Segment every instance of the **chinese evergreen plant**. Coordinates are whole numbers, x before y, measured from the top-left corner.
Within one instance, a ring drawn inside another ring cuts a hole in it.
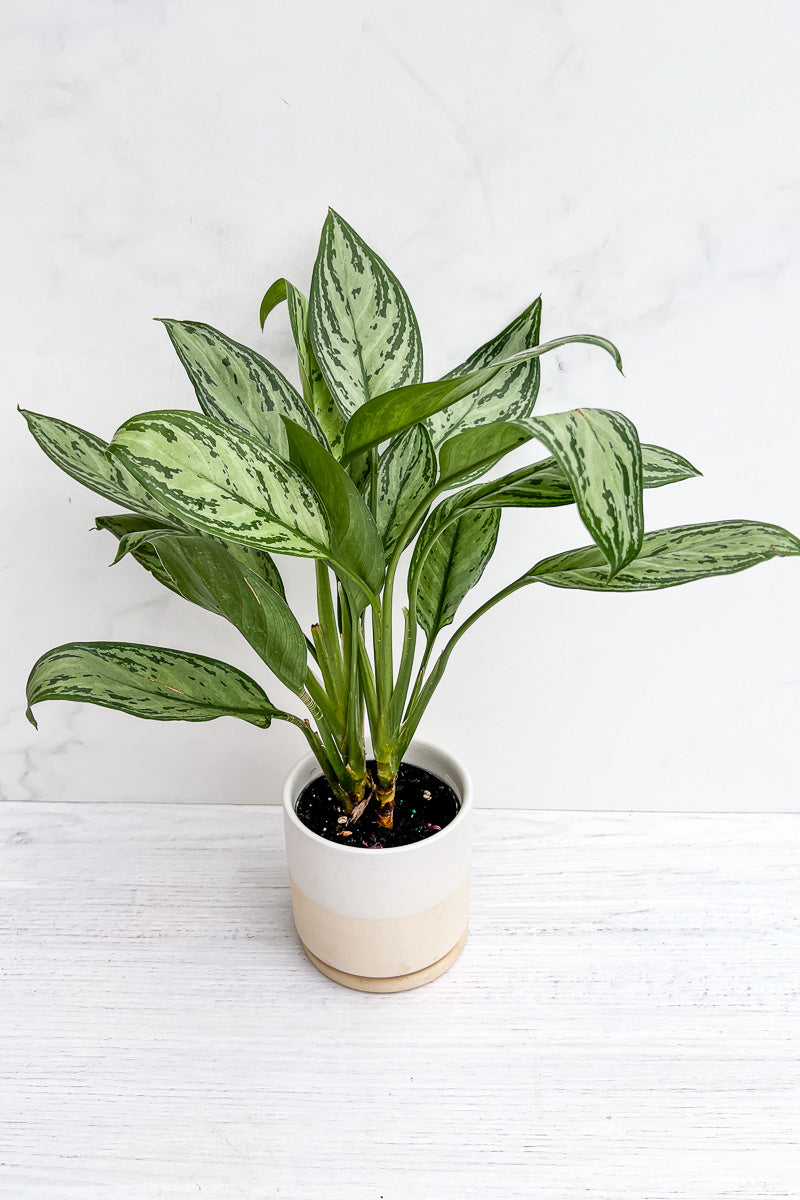
[[[261,322],[285,300],[297,352],[301,392],[266,358],[203,323],[169,320],[163,322],[193,386],[203,414],[180,410],[149,411],[127,420],[108,443],[59,419],[24,412],[32,434],[47,455],[69,475],[128,511],[96,518],[119,542],[115,562],[129,554],[167,588],[234,623],[272,672],[309,710],[306,719],[273,706],[260,685],[234,666],[186,651],[114,642],[75,642],[49,651],[36,662],[28,683],[28,706],[47,699],[83,700],[150,719],[201,721],[232,714],[264,729],[276,718],[301,729],[351,823],[372,802],[381,825],[392,827],[397,770],[456,645],[472,625],[506,596],[531,584],[606,592],[648,591],[738,571],[776,556],[800,554],[799,539],[776,525],[737,519],[643,532],[642,492],[699,474],[684,457],[657,446],[640,444],[635,426],[619,412],[588,408],[534,417],[542,354],[575,341],[601,346],[621,366],[618,350],[605,338],[578,334],[540,343],[540,299],[441,380],[424,383],[419,327],[405,290],[386,265],[336,213],[328,213],[307,298],[284,278],[272,285],[261,304]],[[503,507],[546,508],[575,503],[593,543],[541,560],[466,617],[435,656],[436,643],[494,554]],[[273,553],[313,559],[319,617],[307,638],[288,605]],[[533,440],[544,445],[548,457],[488,480],[485,475],[509,452]],[[409,549],[402,648],[396,658],[392,644],[398,566]],[[365,716],[377,765],[372,776],[366,761]]]

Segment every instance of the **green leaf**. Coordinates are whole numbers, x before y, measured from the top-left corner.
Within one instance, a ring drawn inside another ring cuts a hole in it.
[[[523,351],[463,377],[401,387],[380,395],[366,403],[353,414],[348,422],[345,435],[345,461],[445,409],[456,401],[471,395],[502,372],[521,363],[529,362],[552,350],[571,343],[585,343],[599,346],[611,354],[621,372],[621,360],[618,349],[606,339],[589,335],[570,335]]]
[[[541,582],[556,587],[609,592],[633,592],[655,590],[676,586],[709,577],[739,572],[774,557],[800,554],[800,539],[778,526],[752,521],[728,520],[664,529],[645,535],[640,554],[614,577],[609,577],[607,565],[598,547],[588,546],[550,557],[538,563],[527,576],[529,582]]]
[[[177,591],[171,579],[166,573],[152,545],[154,538],[162,535],[199,536],[195,530],[180,528],[149,518],[125,514],[96,518],[96,528],[108,530],[121,542],[114,563],[118,562],[128,553],[163,584],[172,590]],[[235,561],[256,572],[260,579],[284,598],[285,594],[281,576],[272,558],[266,553],[253,547],[226,541],[207,535],[202,535],[225,549]]]
[[[381,539],[371,514],[355,486],[339,463],[304,430],[287,419],[286,428],[292,464],[311,482],[322,503],[330,530],[330,543],[336,563],[346,568],[347,573],[342,576],[342,582],[357,610],[362,610],[372,595],[379,591],[383,581],[384,559]],[[356,580],[364,582],[368,592],[359,586]]]
[[[610,564],[612,574],[617,574],[639,551],[643,538],[642,471],[642,454],[636,429],[626,417],[614,411],[588,408],[542,417],[531,417],[520,423],[545,444],[558,461],[568,480],[583,521]]]
[[[286,415],[305,427],[318,439],[322,436],[319,426],[307,404],[277,368],[253,350],[236,342],[211,326],[199,322],[162,320],[170,339],[191,381],[201,408],[206,415],[263,440],[280,456],[286,451],[281,416]]]
[[[159,517],[170,515],[119,462],[108,457],[106,442],[94,435],[59,419],[20,409],[34,438],[48,457],[68,475],[94,492],[114,502],[142,513]]]
[[[225,618],[241,632],[256,652],[284,685],[296,694],[304,688],[307,671],[307,651],[303,632],[284,599],[260,578],[258,574],[232,558],[223,545],[213,539],[200,536],[175,536],[156,531],[152,544],[163,566],[185,598]]]
[[[401,533],[417,507],[434,486],[437,475],[436,456],[428,433],[423,425],[417,425],[391,441],[386,451],[381,455],[378,466],[376,523],[381,536],[387,557],[392,554]]]
[[[540,385],[540,363],[538,357],[506,371],[499,379],[487,384],[429,418],[427,423],[435,448],[460,430],[528,416],[534,409]],[[502,331],[444,377],[448,379],[467,375],[523,350],[538,346],[541,320],[541,297],[539,297]]]
[[[309,329],[311,344],[326,385],[346,418],[376,395],[407,384],[416,384],[422,377],[422,346],[417,321],[404,289],[386,265],[339,215],[330,210],[324,225],[310,292]]]
[[[293,337],[297,351],[299,371],[302,383],[304,398],[317,418],[331,452],[337,459],[341,457],[344,441],[344,420],[328,389],[318,365],[311,344],[308,331],[308,306],[305,296],[286,279],[279,279],[268,290],[261,304],[261,324],[263,329],[265,318],[273,308],[285,298],[287,302]]]
[[[499,422],[492,425],[473,427],[460,432],[449,438],[441,445],[439,456],[441,482],[452,479],[454,483],[466,478],[473,478],[493,466],[508,453],[529,441],[535,434],[518,423]]]
[[[112,563],[116,564],[127,552],[165,587],[177,594],[181,594],[159,560],[149,540],[144,544],[140,544],[139,534],[146,533],[153,535],[159,530],[175,532],[173,528],[165,524],[157,523],[153,517],[144,517],[131,514],[123,514],[97,517],[94,524],[98,530],[108,530],[119,540],[120,546]]]
[[[440,630],[452,622],[458,608],[469,590],[479,581],[495,549],[500,521],[500,510],[468,511],[458,519],[452,520],[458,497],[450,497],[437,507],[424,525],[415,547],[410,566],[410,578],[416,581],[417,620],[431,643]]]
[[[170,511],[190,525],[229,541],[296,556],[327,558],[330,551],[329,528],[318,497],[298,469],[274,454],[264,443],[231,426],[225,426],[205,416],[181,411],[162,411],[136,415],[117,430],[108,450]]]
[[[102,642],[76,642],[52,649],[42,656],[33,667],[27,683],[28,719],[36,726],[31,706],[42,701],[56,699],[90,703],[146,719],[204,721],[228,715],[237,717],[262,728],[269,726],[275,710],[259,685],[237,668],[214,659],[173,649],[126,643]]]
[[[548,458],[525,468],[521,468],[489,483],[466,489],[458,493],[461,505],[472,507],[554,507],[575,503],[575,498],[566,475],[555,458]],[[644,488],[656,488],[697,476],[699,472],[681,455],[658,446],[641,444]]]

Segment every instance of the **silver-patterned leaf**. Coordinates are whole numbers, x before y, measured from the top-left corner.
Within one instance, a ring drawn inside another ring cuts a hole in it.
[[[568,480],[583,522],[609,562],[612,574],[618,573],[640,550],[643,534],[643,484],[642,453],[636,429],[626,416],[614,411],[588,408],[540,417],[527,418],[519,423],[545,444],[557,460]]]
[[[442,628],[451,623],[459,606],[470,589],[479,581],[495,549],[501,513],[499,509],[468,511],[462,516],[452,521],[458,498],[454,496],[447,499],[436,508],[424,525],[416,544],[410,567],[410,577],[417,581],[417,621],[431,642]]]
[[[253,571],[233,559],[222,544],[208,537],[172,535],[156,532],[152,544],[163,566],[185,598],[223,617],[236,627],[282,683],[297,695],[304,688],[307,672],[307,650],[303,632],[284,599]]]
[[[54,648],[42,656],[33,667],[27,685],[28,719],[36,726],[31,706],[42,701],[56,699],[90,703],[146,719],[161,720],[205,721],[228,715],[237,717],[262,728],[268,727],[275,711],[261,687],[246,674],[232,666],[211,658],[178,650],[137,644],[106,642],[77,642]]]
[[[618,369],[622,371],[621,358],[618,349],[607,339],[593,335],[567,335],[521,352],[467,375],[454,378],[399,387],[370,399],[351,416],[346,427],[344,460],[348,461],[416,424],[444,410],[457,401],[467,397],[498,376],[522,363],[528,363],[559,347],[574,343],[590,344],[604,349],[613,357]]]
[[[645,535],[639,556],[610,578],[607,565],[597,546],[589,546],[552,556],[539,562],[528,574],[528,582],[540,582],[556,587],[605,592],[632,592],[656,590],[676,586],[709,577],[739,572],[774,557],[800,554],[800,539],[779,526],[752,521],[729,520],[663,529]]]
[[[548,458],[525,468],[521,468],[487,484],[462,490],[458,493],[461,504],[473,507],[556,507],[574,503],[575,499],[566,475],[555,458]],[[694,477],[700,474],[683,456],[658,446],[641,444],[644,489],[655,488]]]
[[[314,355],[330,392],[345,418],[373,397],[391,389],[418,382],[422,377],[422,345],[417,321],[405,290],[387,266],[340,216],[331,210],[324,224],[313,275],[309,311],[309,333]]]
[[[305,296],[286,279],[280,278],[269,288],[262,301],[260,315],[262,330],[267,316],[278,303],[286,299],[290,319],[290,323],[298,357],[298,366],[305,400],[314,413],[324,434],[331,452],[337,460],[342,455],[344,440],[344,420],[328,389],[314,355],[308,331],[308,305]]]
[[[190,525],[229,541],[296,556],[327,558],[330,548],[328,524],[318,497],[301,472],[273,453],[265,443],[231,426],[225,426],[206,416],[180,411],[162,411],[137,415],[117,430],[108,450],[168,509]]]
[[[280,456],[285,452],[284,430],[280,418],[284,414],[305,427],[317,438],[321,438],[321,430],[308,405],[278,369],[259,354],[206,324],[189,321],[162,320],[170,339],[191,381],[201,408],[206,415],[262,439]]]
[[[169,516],[167,510],[140,485],[139,481],[130,474],[121,463],[110,458],[107,453],[108,444],[97,436],[59,419],[19,409],[34,438],[48,457],[68,475],[94,492],[114,502],[144,514],[151,514],[157,517]]]
[[[423,425],[417,425],[392,440],[379,461],[377,475],[377,496],[376,523],[382,538],[387,557],[393,552],[401,533],[417,507],[434,486],[437,474],[436,456],[428,433]]]
[[[449,437],[461,430],[530,415],[534,409],[540,385],[540,362],[538,358],[511,368],[498,379],[485,385],[428,419],[427,425],[436,449]],[[541,298],[540,296],[503,330],[442,378],[449,379],[469,374],[515,353],[539,345],[541,318]]]

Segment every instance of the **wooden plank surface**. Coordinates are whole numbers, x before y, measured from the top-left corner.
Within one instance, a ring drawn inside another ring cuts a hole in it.
[[[0,1095],[0,1196],[15,1200],[177,1200],[198,1196],[242,1200],[503,1200],[532,1197],[548,1200],[708,1200],[800,1197],[800,817],[782,815],[478,813],[471,939],[449,975],[424,990],[396,996],[365,996],[336,987],[315,972],[298,948],[291,926],[279,811],[267,807],[39,804],[0,806],[2,865],[0,936],[2,1091]]]

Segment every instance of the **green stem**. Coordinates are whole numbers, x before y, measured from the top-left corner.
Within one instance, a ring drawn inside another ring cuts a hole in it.
[[[325,683],[337,706],[343,709],[346,683],[341,646],[331,590],[329,569],[324,563],[318,560],[315,562],[317,603],[319,618],[318,634],[312,633]]]
[[[323,685],[309,667],[306,676],[306,690],[324,717],[331,729],[340,738],[344,732],[342,717],[333,702],[331,697]]]
[[[348,799],[347,792],[341,785],[326,752],[319,736],[311,727],[309,722],[285,711],[276,710],[273,714],[274,718],[282,720],[295,726],[302,732],[336,798],[342,803],[346,803]]]
[[[509,584],[479,607],[452,635],[438,659],[428,680],[420,690],[415,701],[409,707],[408,714],[402,727],[399,746],[401,754],[405,752],[415,732],[421,718],[436,688],[441,680],[450,657],[457,644],[470,627],[498,603],[518,590],[534,581],[526,574]]]

